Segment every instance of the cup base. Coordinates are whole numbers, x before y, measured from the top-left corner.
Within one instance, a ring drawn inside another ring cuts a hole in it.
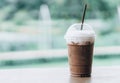
[[[91,74],[71,74],[72,77],[91,77]]]

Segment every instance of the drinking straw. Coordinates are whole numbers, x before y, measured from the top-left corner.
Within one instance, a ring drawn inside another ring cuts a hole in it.
[[[85,15],[87,7],[87,4],[85,4],[84,10],[82,18],[81,31],[83,28],[83,26]]]

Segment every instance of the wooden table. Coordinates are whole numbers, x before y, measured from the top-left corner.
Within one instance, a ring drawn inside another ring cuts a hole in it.
[[[70,76],[69,69],[67,68],[29,68],[13,69],[0,69],[0,83],[120,83],[120,67],[93,67],[92,77],[85,78],[73,77]]]

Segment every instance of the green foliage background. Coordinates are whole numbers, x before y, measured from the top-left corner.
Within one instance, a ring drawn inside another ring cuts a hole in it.
[[[7,32],[20,32],[20,30],[26,31],[24,30],[38,31],[38,25],[42,20],[40,16],[39,17],[40,6],[44,4],[48,5],[50,12],[52,22],[52,48],[56,48],[54,49],[61,48],[66,48],[66,44],[64,38],[63,38],[66,31],[69,26],[74,23],[79,22],[81,21],[82,13],[83,13],[84,5],[85,4],[87,3],[88,6],[86,15],[85,19],[87,19],[84,21],[90,20],[88,21],[93,23],[92,24],[96,25],[95,29],[97,37],[96,39],[95,46],[103,46],[116,45],[120,45],[117,35],[119,35],[120,30],[120,26],[118,22],[117,11],[117,7],[119,6],[120,2],[120,0],[75,0],[0,0],[0,25],[1,25],[0,29],[1,33],[2,31]],[[12,43],[8,41],[0,41],[0,47],[1,45],[0,51],[7,51],[26,50],[31,50],[42,49],[42,45],[39,49],[38,45],[39,41],[35,40],[37,41],[31,42],[32,38],[34,39],[34,37],[32,37],[31,36],[31,40],[29,40],[25,42],[27,43],[21,42],[12,42]],[[42,37],[43,36],[39,33],[34,32],[35,38],[38,36],[38,35]],[[40,25],[40,27],[48,27],[50,26],[44,25]],[[101,22],[101,24],[99,24],[99,19]],[[25,33],[28,35],[30,34]],[[116,40],[117,42],[117,43],[115,42]],[[110,39],[109,37],[110,35]],[[110,40],[111,38],[111,42]],[[108,41],[109,39],[109,43]]]
[[[80,19],[82,15],[82,12],[80,11],[83,11],[84,5],[86,3],[88,4],[88,8],[86,18],[110,18],[114,16],[116,9],[116,4],[120,3],[120,1],[119,0],[115,0],[114,2],[111,0],[0,0],[1,4],[0,2],[0,9],[4,8],[5,10],[7,7],[7,14],[4,19],[6,20],[8,19],[12,19],[17,12],[23,10],[27,12],[29,16],[35,19],[38,19],[38,15],[39,9],[42,4],[47,4],[49,6],[52,18],[56,19],[58,18],[62,18],[66,19],[73,18]],[[112,2],[112,6],[111,4]]]

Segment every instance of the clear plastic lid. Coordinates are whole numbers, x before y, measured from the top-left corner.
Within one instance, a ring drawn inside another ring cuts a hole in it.
[[[67,43],[70,44],[74,43],[77,44],[86,44],[86,42],[93,43],[95,38],[95,33],[91,26],[87,24],[84,23],[82,31],[81,28],[81,23],[77,23],[72,25],[68,28],[68,29],[64,37],[65,38]]]

